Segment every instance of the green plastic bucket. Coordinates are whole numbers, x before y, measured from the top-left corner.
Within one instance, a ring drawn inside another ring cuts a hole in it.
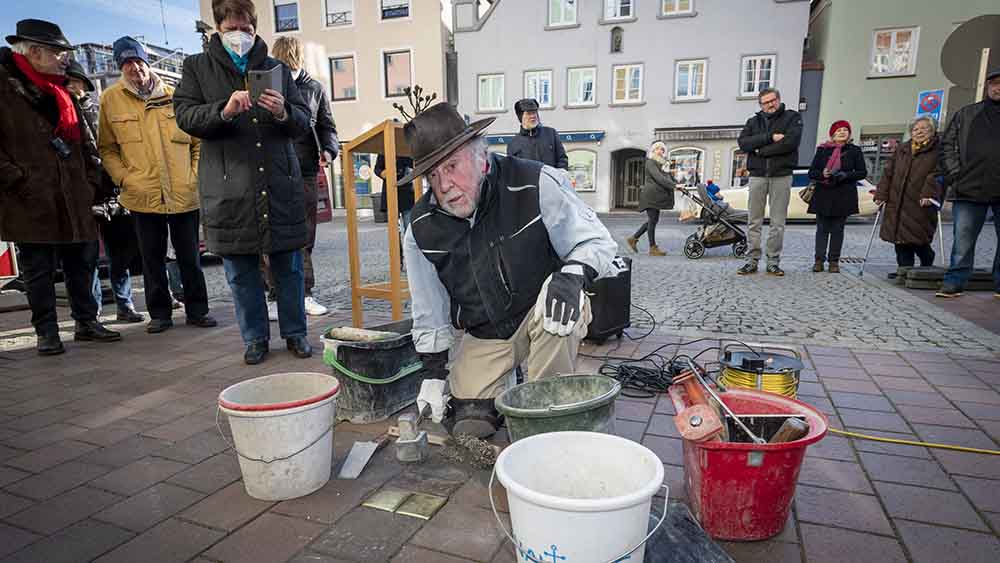
[[[571,374],[562,376],[551,377],[521,384],[507,390],[495,399],[496,409],[505,416],[509,436],[512,443],[532,435],[561,431],[587,431],[614,434],[614,411],[615,401],[621,390],[620,383],[609,377],[598,375]]]

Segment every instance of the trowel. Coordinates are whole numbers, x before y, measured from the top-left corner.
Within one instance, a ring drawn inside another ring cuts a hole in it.
[[[360,474],[376,451],[383,446],[389,441],[389,437],[386,433],[371,441],[356,441],[353,445],[341,467],[338,477],[340,479],[356,479]]]

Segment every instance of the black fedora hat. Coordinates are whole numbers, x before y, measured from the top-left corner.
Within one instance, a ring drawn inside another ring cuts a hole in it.
[[[399,186],[409,183],[415,178],[423,175],[453,153],[465,143],[478,135],[497,118],[492,117],[467,124],[454,107],[445,101],[432,106],[418,114],[404,126],[404,134],[414,160],[414,167],[411,173],[398,181]]]
[[[75,60],[72,60],[69,64],[64,74],[69,78],[74,78],[83,82],[85,86],[86,91],[92,92],[96,90],[96,89],[93,83],[87,75],[81,64]]]
[[[12,45],[20,41],[29,41],[64,50],[73,50],[73,46],[63,34],[58,25],[47,21],[35,19],[24,19],[16,23],[16,34],[6,36],[6,41]]]

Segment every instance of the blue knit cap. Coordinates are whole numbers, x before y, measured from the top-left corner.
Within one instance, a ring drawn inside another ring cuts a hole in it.
[[[140,59],[149,65],[149,60],[145,49],[142,44],[133,38],[128,36],[124,36],[115,41],[113,45],[113,53],[116,65],[120,70],[129,59]]]

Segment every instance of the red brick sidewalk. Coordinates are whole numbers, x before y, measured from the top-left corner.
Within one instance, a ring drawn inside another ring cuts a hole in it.
[[[242,364],[242,347],[229,304],[214,303],[221,326],[208,330],[182,326],[161,335],[146,335],[142,325],[127,327],[123,343],[106,345],[67,343],[68,354],[43,360],[27,349],[0,354],[0,485],[0,558],[4,561],[198,562],[471,561],[513,561],[488,508],[484,473],[453,466],[438,459],[416,467],[396,464],[391,447],[379,452],[358,481],[333,480],[316,494],[278,504],[253,500],[244,493],[236,460],[215,428],[215,403],[218,391],[237,381],[278,371],[325,370],[318,357],[298,361],[277,346],[268,362],[251,368]],[[1000,458],[851,440],[831,435],[810,449],[801,474],[793,516],[784,532],[772,541],[723,545],[739,561],[925,561],[1000,562]],[[867,433],[996,449],[1000,440],[1000,361],[918,353],[877,353],[809,347],[801,397],[829,414],[833,426]],[[660,399],[619,399],[617,432],[651,447],[664,461],[672,497],[685,500],[680,438],[672,424],[670,401]],[[429,522],[358,506],[373,492],[384,487],[399,487],[449,496],[449,503]],[[352,442],[380,434],[386,425],[344,426],[335,432],[335,459],[340,462]],[[626,341],[614,354],[638,357],[671,340],[653,336],[639,344]],[[27,326],[25,313],[0,314],[0,331]],[[346,322],[342,316],[313,321],[312,340],[318,348],[320,328]],[[584,349],[585,353],[602,355],[618,343]],[[599,361],[582,360],[581,370],[595,370]],[[710,341],[684,349],[693,352],[719,343]]]

